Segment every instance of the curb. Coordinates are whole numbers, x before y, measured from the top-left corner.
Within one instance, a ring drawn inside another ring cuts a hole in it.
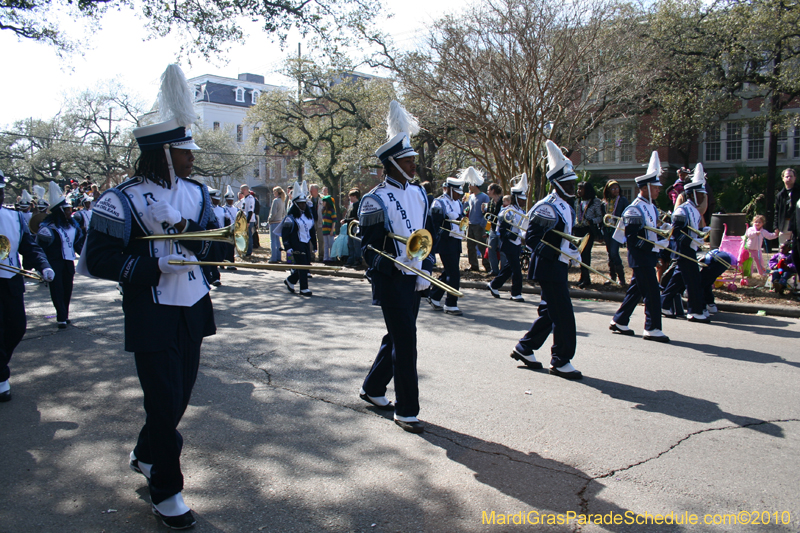
[[[776,305],[767,305],[717,302],[717,307],[721,311],[744,314],[756,314],[760,311],[765,311],[768,316],[772,316],[792,318],[800,318],[800,308]],[[612,301],[621,302],[624,298],[624,293],[592,291],[577,289],[570,289],[570,298]],[[364,279],[364,271],[343,271],[329,273],[325,272],[318,272],[313,274],[354,279]],[[488,282],[462,281],[459,288],[488,290],[487,286]],[[540,288],[529,286],[526,279],[522,288],[522,292],[528,294],[540,294]],[[507,292],[511,289],[505,285],[498,290]]]

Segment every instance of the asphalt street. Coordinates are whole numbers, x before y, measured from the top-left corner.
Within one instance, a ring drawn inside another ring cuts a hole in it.
[[[315,275],[312,299],[288,294],[281,273],[242,270],[223,274],[223,286],[212,291],[218,334],[204,341],[200,374],[190,406],[182,422],[185,499],[195,512],[198,532],[325,532],[636,531],[696,532],[800,531],[798,480],[800,461],[800,323],[794,318],[718,313],[710,326],[665,319],[664,330],[674,341],[666,345],[611,334],[607,324],[618,303],[574,299],[579,346],[573,363],[586,377],[577,383],[522,367],[508,355],[535,316],[539,296],[527,294],[525,304],[491,298],[487,290],[465,289],[459,304],[466,316],[449,317],[423,304],[418,321],[419,374],[424,435],[409,435],[357,397],[385,330],[380,309],[372,305],[368,282]],[[145,478],[129,470],[127,460],[144,417],[132,355],[123,351],[121,298],[113,283],[76,276],[69,329],[58,331],[46,287],[27,287],[28,332],[11,360],[13,401],[0,405],[0,532],[94,532],[167,531],[150,513]],[[630,324],[640,335],[645,320],[640,306]],[[656,515],[668,515],[682,524],[653,524]],[[548,363],[549,342],[537,356]],[[582,524],[580,515],[601,522]]]

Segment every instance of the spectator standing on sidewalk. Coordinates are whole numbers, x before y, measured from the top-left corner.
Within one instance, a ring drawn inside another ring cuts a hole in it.
[[[269,263],[281,263],[281,243],[279,233],[279,228],[286,215],[285,193],[281,187],[277,186],[272,189],[273,194],[273,198],[268,218],[270,236],[271,252]]]

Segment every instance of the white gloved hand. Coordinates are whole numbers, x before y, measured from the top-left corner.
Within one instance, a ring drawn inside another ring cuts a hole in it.
[[[706,233],[710,231],[711,229],[712,228],[708,226],[704,226],[701,231],[704,233]]]
[[[427,289],[431,285],[430,281],[418,275],[416,279],[415,286],[415,291],[423,291]],[[427,271],[422,271],[430,277],[431,273]]]
[[[193,269],[194,265],[181,265],[169,264],[169,260],[184,261],[187,259],[183,256],[178,254],[172,254],[167,256],[161,257],[158,260],[158,266],[160,271],[165,274],[181,274],[189,271]]]
[[[659,240],[655,240],[654,248],[658,250],[663,249],[668,249],[669,247],[669,240],[667,239],[663,239]]]
[[[152,216],[158,223],[167,223],[174,226],[174,225],[179,223],[182,219],[181,213],[166,202],[158,202],[149,207]]]
[[[579,250],[570,248],[568,253],[567,254],[569,258],[577,263],[581,262],[581,256]]]
[[[55,274],[54,270],[50,268],[45,268],[41,273],[44,281],[47,282],[51,282],[55,279]]]

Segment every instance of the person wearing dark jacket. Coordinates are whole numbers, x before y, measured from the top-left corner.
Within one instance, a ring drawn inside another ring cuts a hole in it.
[[[608,255],[608,264],[611,277],[613,281],[619,278],[620,285],[625,286],[625,269],[619,252],[621,243],[612,238],[615,229],[604,225],[603,232]],[[603,198],[604,214],[612,215],[621,219],[622,214],[629,204],[628,198],[622,196],[619,184],[614,180],[609,180],[603,188]],[[613,282],[606,282],[607,285]]]
[[[302,184],[296,182],[292,190],[292,202],[282,226],[281,235],[284,249],[293,256],[295,265],[310,265],[313,256],[317,249],[317,239],[314,219],[312,215],[312,204],[309,197],[307,182],[303,180]],[[311,296],[312,292],[308,287],[308,269],[292,269],[291,273],[284,282],[289,292],[294,294],[295,290],[294,286],[299,280],[300,286],[300,296]]]
[[[3,207],[6,181],[2,171],[0,171],[0,234],[8,240],[8,254],[0,260],[0,402],[11,401],[10,372],[9,362],[16,347],[22,339],[26,330],[26,314],[24,304],[24,282],[18,255],[22,255],[26,268],[34,268],[40,271],[45,282],[54,281],[55,273],[48,263],[46,255],[29,232],[23,213]]]
[[[350,204],[347,210],[344,218],[341,222],[341,226],[346,226],[352,221],[358,219],[360,204],[361,193],[359,189],[353,188],[348,194]],[[345,266],[356,268],[362,264],[362,252],[360,244],[357,240],[348,238],[348,258]]]
[[[58,329],[65,329],[69,322],[69,309],[73,287],[75,268],[76,250],[82,250],[85,233],[76,220],[71,217],[71,206],[67,200],[62,194],[57,184],[50,182],[49,199],[50,206],[49,213],[40,224],[36,238],[37,242],[45,252],[49,262],[55,273],[55,278],[49,285],[51,299],[55,308],[57,325]]]
[[[795,186],[796,174],[793,168],[785,168],[782,173],[782,179],[785,187],[776,195],[775,204],[775,212],[774,229],[779,232],[779,244],[791,240],[793,235],[797,232],[797,227],[794,220],[794,207],[800,199],[800,190]]]
[[[222,254],[217,242],[177,239],[180,233],[216,229],[218,224],[206,186],[188,178],[193,168],[195,144],[188,128],[194,118],[192,93],[179,66],[171,64],[162,77],[162,115],[175,117],[168,121],[133,129],[141,154],[135,166],[135,176],[103,194],[95,204],[85,251],[78,265],[79,272],[120,283],[123,292],[122,307],[124,314],[124,350],[134,353],[136,369],[144,395],[145,423],[129,459],[129,467],[147,478],[153,512],[171,529],[187,529],[195,524],[194,516],[182,497],[184,482],[180,461],[183,439],[177,428],[188,405],[198,372],[202,339],[216,332],[209,285],[199,266],[182,264],[182,261],[217,261]],[[186,101],[176,101],[174,95],[185,96]],[[145,236],[165,237],[142,241]]]

